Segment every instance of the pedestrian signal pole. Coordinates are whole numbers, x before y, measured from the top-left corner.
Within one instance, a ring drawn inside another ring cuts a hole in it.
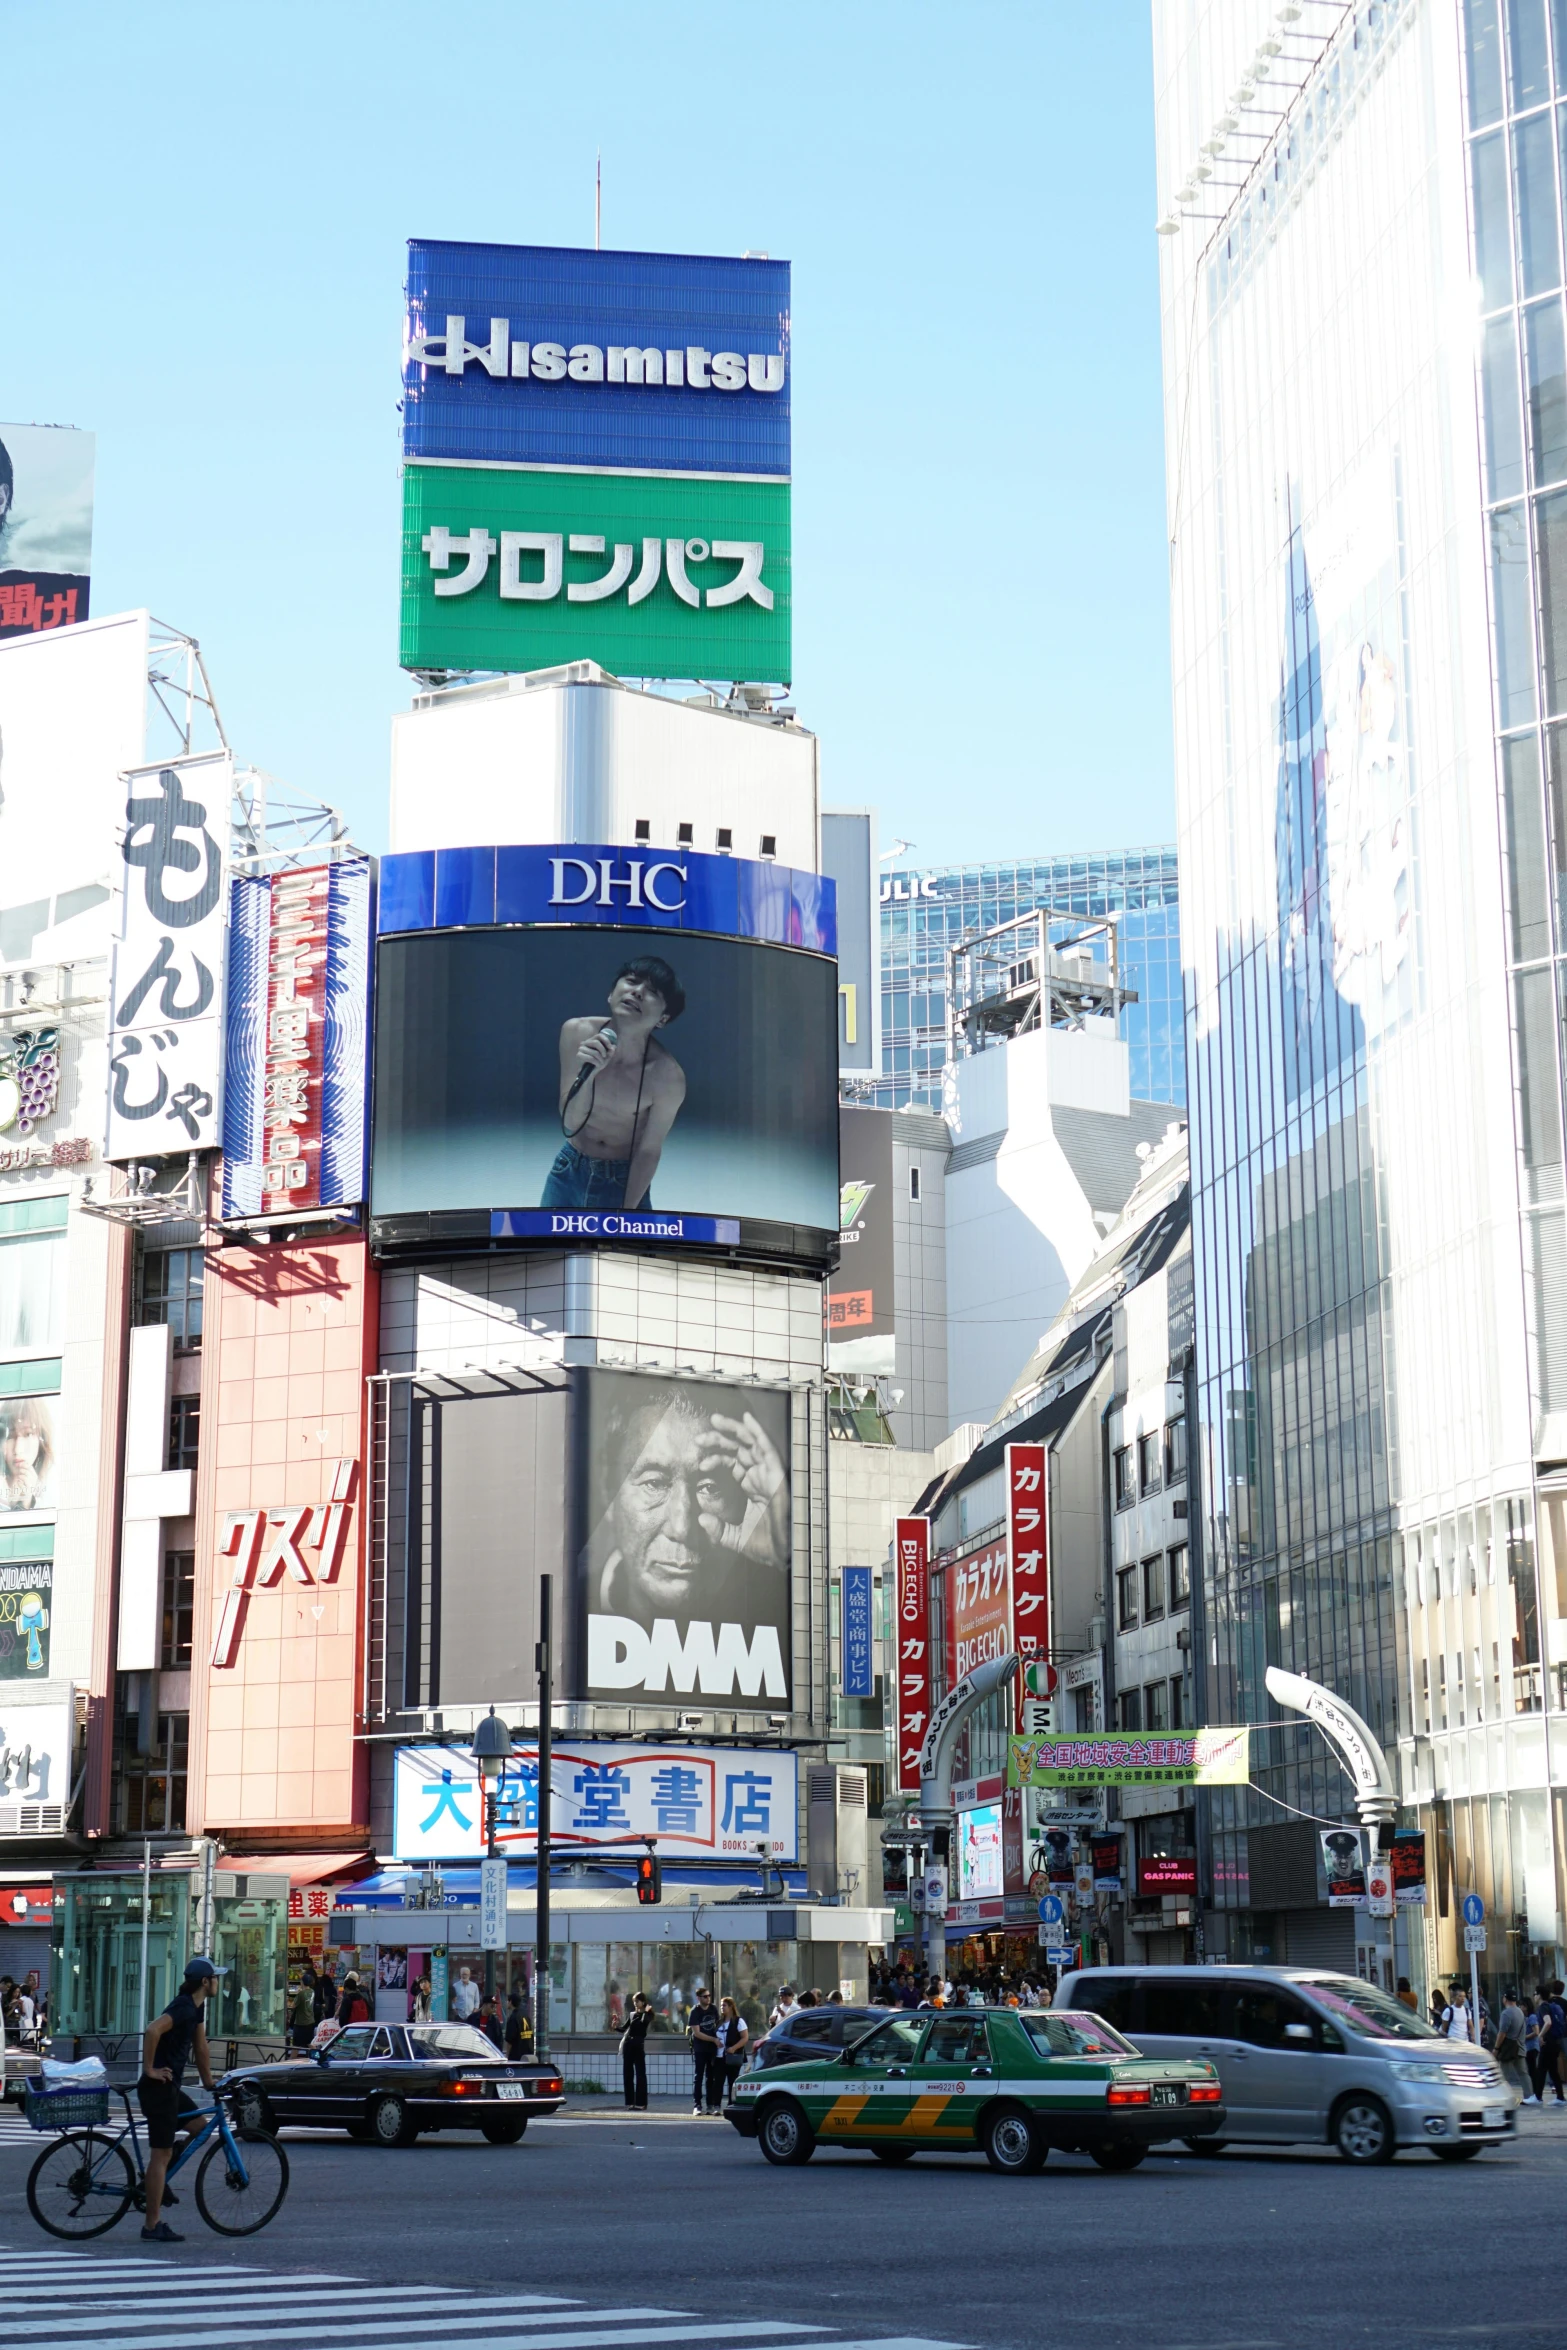
[[[536,1915],[534,1993],[534,2055],[544,2057],[548,2045],[550,1998],[550,1851],[552,1784],[552,1632],[551,1623],[552,1577],[546,1573],[539,1578],[539,1637],[534,1655],[538,1677],[538,1784],[536,1866]]]

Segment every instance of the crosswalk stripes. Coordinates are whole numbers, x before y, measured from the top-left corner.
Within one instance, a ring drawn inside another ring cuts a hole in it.
[[[328,2341],[358,2350],[688,2350],[959,2350],[963,2346],[916,2337],[846,2339],[831,2327],[779,2318],[726,2320],[654,2306],[599,2306],[566,2296],[415,2284],[311,2270],[276,2270],[227,2259],[182,2266],[180,2253],[110,2247],[90,2251],[48,2245],[0,2247],[0,2302],[14,2331],[30,2326],[62,2350],[250,2350],[250,2346]]]

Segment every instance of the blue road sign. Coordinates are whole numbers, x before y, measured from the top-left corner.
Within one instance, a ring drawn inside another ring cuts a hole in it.
[[[1463,1898],[1462,1912],[1465,1923],[1470,1926],[1479,1926],[1484,1922],[1485,1910],[1483,1900],[1476,1894],[1471,1893]]]
[[[1038,1906],[1038,1915],[1041,1922],[1050,1925],[1059,1924],[1064,1916],[1063,1904],[1060,1898],[1054,1895],[1047,1895],[1040,1898]]]

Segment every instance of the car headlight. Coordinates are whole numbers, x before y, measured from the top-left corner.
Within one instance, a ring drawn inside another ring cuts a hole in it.
[[[1445,2073],[1440,2065],[1425,2064],[1399,2061],[1393,2064],[1391,2069],[1396,2079],[1430,2087],[1445,2086]]]

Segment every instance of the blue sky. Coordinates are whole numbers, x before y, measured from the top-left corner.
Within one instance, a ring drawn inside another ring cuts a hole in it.
[[[315,5],[26,8],[0,0],[6,62],[6,180],[29,197],[7,243],[0,418],[83,424],[99,433],[94,608],[142,605],[200,637],[235,749],[297,791],[343,806],[364,846],[384,847],[389,721],[409,690],[396,665],[399,347],[407,236],[591,244],[594,150],[604,152],[606,246],[784,255],[794,263],[795,703],[820,736],[826,799],[880,807],[884,840],[909,837],[915,862],[1151,844],[1173,833],[1148,10],[1141,0],[923,5],[664,6],[317,0]]]

